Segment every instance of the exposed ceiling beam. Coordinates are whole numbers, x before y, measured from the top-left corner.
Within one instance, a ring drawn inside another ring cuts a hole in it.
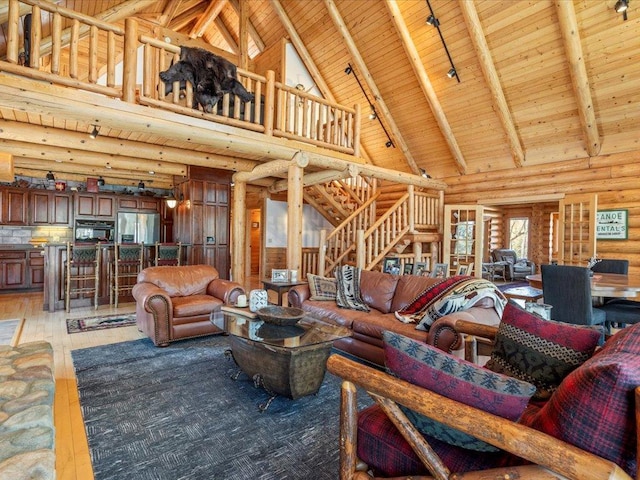
[[[237,43],[235,39],[232,34],[226,26],[222,18],[219,15],[214,22],[217,30],[223,38],[234,54],[239,55],[239,48]],[[205,39],[208,37],[205,35]]]
[[[601,148],[600,137],[596,120],[593,101],[591,95],[589,81],[584,60],[578,24],[573,3],[561,0],[554,0],[565,50],[569,63],[572,86],[576,98],[580,121],[585,139],[586,149],[590,157],[599,155]]]
[[[289,38],[301,59],[306,69],[309,73],[324,98],[334,103],[338,103],[330,88],[327,84],[324,78],[307,49],[303,41],[289,17],[286,13],[279,0],[271,0],[271,4],[279,18],[289,37]],[[360,151],[362,155],[371,164],[370,157],[363,145],[360,145]]]
[[[263,40],[257,31],[253,23],[249,19],[248,26],[249,34],[259,51],[262,52],[265,50],[266,46]],[[231,4],[235,11],[238,16],[240,15],[240,6],[238,0],[228,0],[230,4]]]
[[[380,113],[391,131],[395,142],[402,152],[409,166],[414,173],[419,174],[419,169],[401,133],[383,99],[381,93],[377,87],[350,33],[333,0],[324,0],[324,3],[335,26],[343,39],[358,70],[362,73],[364,80],[371,91],[377,104],[380,109]]]
[[[460,174],[465,174],[467,169],[466,162],[457,142],[450,125],[425,69],[421,59],[410,35],[399,8],[395,1],[385,0],[390,16],[398,34],[400,36],[401,42],[420,85],[426,97],[435,118],[452,154],[458,170]],[[416,166],[413,173],[419,173],[419,169]]]
[[[202,36],[213,22],[227,3],[227,0],[211,0],[204,13],[200,15],[188,36],[192,38],[197,38]]]
[[[239,26],[238,30],[239,34],[239,46],[240,48],[239,67],[248,71],[249,66],[248,37],[249,39],[248,28],[248,3],[244,0],[240,5],[239,22]]]
[[[322,183],[326,183],[335,180],[356,177],[359,171],[357,165],[352,165],[342,170],[324,170],[305,174],[303,178],[303,187],[306,187]],[[282,180],[278,180],[271,185],[267,190],[271,193],[276,193],[288,190],[288,181],[285,179]]]
[[[525,157],[524,151],[502,88],[484,32],[473,0],[469,0],[458,3],[460,7],[484,77],[491,94],[494,108],[505,132],[515,167],[522,167]]]
[[[168,28],[176,32],[180,32],[193,22],[194,22],[196,18],[203,14],[206,9],[205,3],[199,3],[188,10],[182,11],[169,22]]]
[[[159,18],[159,24],[165,27],[168,26],[177,13],[182,1],[183,0],[169,0]]]

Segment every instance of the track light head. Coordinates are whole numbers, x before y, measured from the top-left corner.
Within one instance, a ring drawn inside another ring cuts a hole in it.
[[[432,178],[426,171],[425,169],[421,168],[419,168],[421,176],[428,179]]]
[[[145,183],[142,181],[141,180],[138,184],[138,189],[140,190],[144,190],[145,188]]]
[[[344,73],[348,75],[352,73],[353,70],[351,66],[349,64],[346,69],[345,67]]]
[[[374,107],[373,108],[373,104],[371,107],[371,111],[369,115],[369,119],[372,120],[378,119],[377,118],[377,114]]]
[[[390,140],[388,140],[385,144],[386,148],[389,148],[393,146],[393,142]]]
[[[450,79],[451,78],[457,77],[457,73],[455,68],[451,68],[448,72],[447,75]]]
[[[618,0],[616,3],[614,8],[617,13],[621,13],[625,12],[628,8],[628,0]]]
[[[432,14],[431,14],[427,17],[426,22],[426,24],[430,25],[437,28],[440,24],[439,20]]]
[[[90,138],[95,139],[99,134],[99,129],[97,125],[94,125],[94,127],[91,133],[90,134]]]

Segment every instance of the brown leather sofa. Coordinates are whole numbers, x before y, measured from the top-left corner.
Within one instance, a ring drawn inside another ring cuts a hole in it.
[[[206,265],[191,265],[187,266],[162,266],[146,268],[138,274],[137,283],[133,288],[132,293],[136,301],[136,322],[138,329],[150,337],[156,346],[166,346],[171,342],[182,339],[220,333],[222,332],[210,322],[210,312],[218,310],[225,304],[234,304],[238,296],[245,293],[244,289],[237,283],[219,278],[218,272],[214,267]]]
[[[389,330],[436,346],[448,352],[462,348],[461,336],[455,331],[453,319],[458,318],[469,320],[488,325],[498,325],[500,320],[491,300],[480,306],[475,306],[465,311],[451,314],[436,321],[428,332],[415,329],[415,324],[406,324],[395,318],[394,312],[408,305],[425,289],[441,279],[410,275],[401,276],[363,270],[361,274],[360,288],[363,301],[372,309],[368,312],[339,308],[334,301],[324,301],[310,300],[310,291],[308,285],[300,285],[289,290],[288,297],[291,306],[301,308],[313,316],[327,322],[351,328],[352,336],[335,341],[334,347],[349,354],[377,365],[384,366],[382,331]]]

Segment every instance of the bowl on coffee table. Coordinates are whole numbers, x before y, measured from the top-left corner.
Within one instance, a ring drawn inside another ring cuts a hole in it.
[[[303,309],[293,307],[276,306],[272,305],[270,306],[263,307],[255,311],[258,317],[267,324],[279,326],[290,326],[295,324],[304,317],[305,313]]]

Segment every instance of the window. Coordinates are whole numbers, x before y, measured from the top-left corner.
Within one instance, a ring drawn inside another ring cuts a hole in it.
[[[509,221],[509,248],[513,249],[516,252],[517,258],[528,258],[529,225],[529,218],[511,218]]]

